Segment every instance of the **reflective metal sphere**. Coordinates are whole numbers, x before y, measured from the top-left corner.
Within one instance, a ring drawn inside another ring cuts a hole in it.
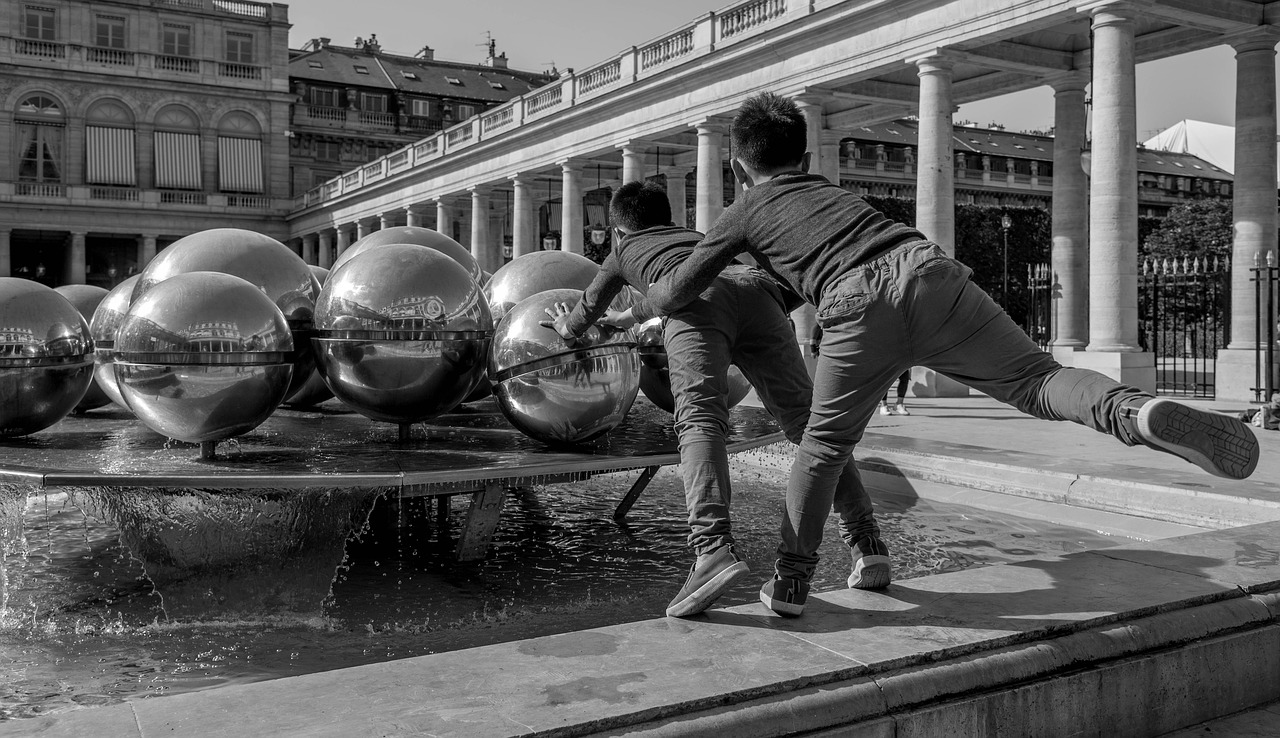
[[[299,407],[310,407],[321,403],[333,397],[333,393],[329,389],[318,369],[313,369],[311,373],[303,385],[289,394],[286,398],[284,404]],[[309,267],[318,284],[323,285],[326,281],[330,270],[322,267],[313,265]]]
[[[675,403],[670,383],[669,361],[664,342],[664,336],[660,318],[656,318],[636,327],[638,349],[641,363],[640,389],[653,404],[670,413],[674,413]],[[752,388],[747,379],[736,366],[730,364],[727,375],[729,387],[728,406],[732,408],[742,401]]]
[[[67,299],[53,289],[33,281],[3,276],[0,280],[0,436],[18,436],[33,433],[55,424],[69,413],[81,400],[92,382],[93,360],[93,345],[87,321]]]
[[[90,321],[90,327],[95,346],[94,382],[115,404],[124,409],[129,409],[120,393],[114,371],[114,356],[116,335],[120,324],[132,303],[133,291],[140,275],[135,275],[125,279],[109,292],[98,305]]]
[[[335,271],[355,256],[369,249],[392,244],[405,243],[428,247],[444,254],[463,266],[473,279],[482,283],[483,273],[470,251],[451,238],[434,230],[416,226],[397,226],[373,232],[357,241],[340,254],[330,269]]]
[[[499,407],[512,425],[530,437],[553,445],[587,442],[619,426],[630,409],[638,392],[640,367],[633,333],[595,325],[571,348],[554,330],[539,325],[549,318],[544,310],[557,302],[575,303],[581,296],[580,289],[554,289],[530,296],[511,308],[496,329],[488,367]]]
[[[214,272],[191,272],[169,277],[135,300],[118,329],[115,350],[115,376],[125,403],[146,426],[163,435],[193,443],[216,441],[250,431],[266,419],[286,395],[292,373],[293,340],[287,321],[271,299],[252,283],[232,275]]]
[[[336,397],[353,409],[374,420],[403,424],[425,420],[449,411],[463,401],[482,375],[492,330],[490,314],[478,284],[462,266],[438,250],[411,244],[391,244],[369,249],[332,271],[317,303],[315,349],[321,374]]]
[[[297,391],[306,381],[315,365],[309,341],[315,303],[320,287],[307,264],[287,246],[268,236],[244,229],[222,228],[201,231],[180,239],[158,253],[142,272],[135,286],[133,298],[135,302],[160,283],[174,275],[198,271],[220,272],[242,278],[260,288],[283,313],[292,331],[296,350],[293,360],[294,370],[290,392]]]
[[[485,287],[485,292],[496,324],[515,305],[530,296],[550,289],[564,289],[585,290],[599,271],[598,265],[582,255],[564,251],[537,251],[520,256],[498,269]]]
[[[87,322],[91,320],[98,306],[109,293],[107,289],[93,285],[80,284],[60,286],[54,290],[64,296],[77,310]],[[100,388],[96,382],[91,382],[85,395],[72,411],[78,413],[104,406],[111,403],[111,398]]]

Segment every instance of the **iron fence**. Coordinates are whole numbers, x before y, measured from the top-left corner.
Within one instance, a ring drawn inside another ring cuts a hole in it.
[[[1277,302],[1280,298],[1280,269],[1272,252],[1268,251],[1263,264],[1255,254],[1255,264],[1250,269],[1251,276],[1250,281],[1254,284],[1256,325],[1255,348],[1255,385],[1253,389],[1255,402],[1268,402],[1280,385],[1276,360],[1277,334]]]

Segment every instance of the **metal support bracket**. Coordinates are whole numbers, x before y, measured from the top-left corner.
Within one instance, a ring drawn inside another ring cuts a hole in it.
[[[497,526],[507,487],[500,484],[490,483],[475,492],[472,496],[466,519],[459,536],[456,552],[458,560],[463,561],[483,559],[488,545]]]
[[[613,515],[613,520],[622,520],[630,510],[640,495],[646,488],[661,467],[657,466],[649,466],[644,469],[617,506]]]

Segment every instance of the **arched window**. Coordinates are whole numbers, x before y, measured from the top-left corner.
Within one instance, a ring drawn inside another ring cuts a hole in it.
[[[137,182],[135,148],[135,135],[133,114],[123,102],[107,99],[95,103],[90,109],[86,117],[86,183],[129,186],[135,186]]]
[[[18,181],[22,183],[41,183],[54,184],[63,182],[65,125],[63,109],[55,99],[42,94],[33,94],[23,99],[16,110]]]
[[[263,163],[261,143],[261,128],[253,117],[241,111],[234,111],[221,118],[218,127],[219,172],[219,190],[223,192],[263,193]]]
[[[194,113],[181,105],[170,105],[160,109],[155,118],[154,150],[156,187],[160,189],[183,189],[198,190],[202,188],[200,152],[199,122]]]

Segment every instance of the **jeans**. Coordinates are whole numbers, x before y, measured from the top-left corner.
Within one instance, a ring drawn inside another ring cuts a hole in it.
[[[1041,350],[971,278],[972,270],[949,257],[934,244],[922,241],[901,245],[876,260],[851,271],[824,291],[816,315],[823,332],[815,378],[812,412],[792,467],[777,567],[779,575],[810,580],[817,563],[824,521],[839,479],[888,385],[910,366],[925,366],[1040,419],[1072,421],[1115,436],[1129,446],[1138,444],[1119,416],[1122,405],[1151,395],[1089,370],[1063,367]]]
[[[783,306],[783,298],[775,282],[759,269],[737,265],[727,268],[698,299],[664,319],[664,335],[675,407],[675,428],[679,437],[680,471],[685,490],[690,529],[689,544],[698,555],[732,542],[730,519],[731,488],[726,441],[729,429],[728,385],[727,372],[731,363],[739,368],[790,441],[800,443],[810,416],[812,384]],[[824,520],[833,507],[840,520],[841,537],[850,544],[867,535],[878,536],[872,504],[851,457],[832,477],[832,488],[820,517]]]

